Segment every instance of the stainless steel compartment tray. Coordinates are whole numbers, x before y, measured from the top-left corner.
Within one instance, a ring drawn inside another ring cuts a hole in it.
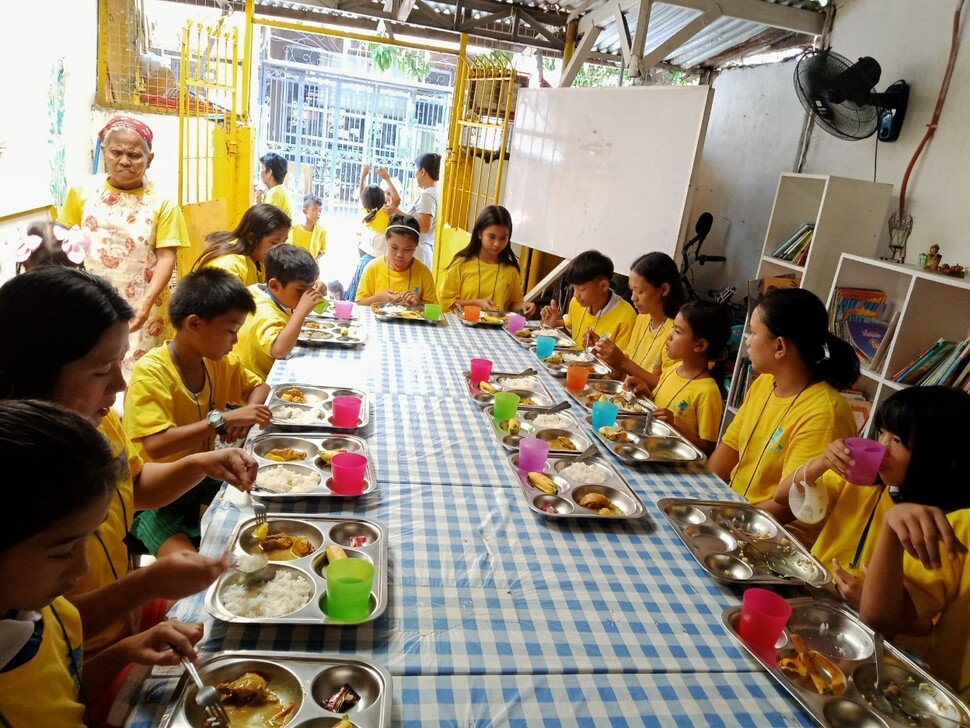
[[[370,421],[369,397],[363,390],[336,386],[289,383],[273,386],[266,403],[275,412],[271,422],[272,426],[289,430],[299,429],[306,430],[330,430],[347,431],[366,427]],[[345,428],[334,426],[330,420],[332,414],[332,398],[338,395],[349,395],[362,399],[358,424],[354,427]],[[276,410],[281,407],[290,407],[306,411],[311,419],[295,421],[276,417]],[[298,389],[305,395],[306,403],[294,403],[282,399],[282,394],[291,389]]]
[[[520,404],[518,410],[540,409],[550,407],[556,403],[549,391],[536,374],[534,369],[516,373],[510,372],[492,371],[488,381],[492,385],[500,386],[503,379],[514,378],[527,378],[533,380],[534,384],[527,388],[523,387],[504,390],[514,392],[519,395],[522,400],[530,399],[534,404]],[[484,392],[476,385],[472,384],[468,371],[464,371],[461,376],[468,394],[481,408],[492,405],[494,401],[494,394]]]
[[[351,348],[364,345],[366,339],[365,326],[346,320],[315,321],[307,320],[302,327],[297,340],[301,345],[312,347],[326,347]]]
[[[654,410],[655,406],[652,401],[644,397],[627,397],[620,394],[625,392],[622,381],[608,379],[588,381],[586,389],[576,393],[566,390],[575,401],[588,411],[591,411],[592,405],[597,399],[607,399],[616,402],[620,408],[621,414],[645,414]]]
[[[488,328],[506,326],[509,313],[501,311],[481,311],[479,320],[475,322],[470,322],[464,318],[464,312],[462,307],[457,307],[453,314],[463,325],[471,327],[484,327]]]
[[[564,477],[560,472],[575,461],[576,457],[552,456],[548,458],[543,472],[555,482],[558,490],[556,494],[546,493],[530,484],[527,473],[517,469],[518,453],[512,453],[507,461],[518,479],[523,497],[532,511],[549,519],[573,519],[586,518],[612,521],[637,519],[646,515],[646,509],[640,498],[615,468],[604,458],[595,458],[587,462],[605,470],[606,477],[602,483],[590,483]],[[581,498],[590,493],[599,493],[607,497],[618,512],[609,515],[601,514],[578,504]]]
[[[539,360],[539,363],[552,375],[561,379],[566,377],[568,367],[574,363],[567,360],[571,353],[567,351],[555,351],[554,354],[563,357],[562,363],[554,363],[544,360]],[[576,365],[588,367],[590,371],[589,376],[590,379],[601,379],[607,377],[611,374],[612,370],[608,365],[598,359],[593,358],[592,360],[580,362]],[[575,352],[580,355],[583,352]]]
[[[728,630],[780,685],[790,693],[820,724],[831,728],[881,726],[920,726],[924,728],[944,728],[970,722],[970,710],[949,690],[890,643],[886,643],[880,670],[880,681],[892,680],[901,687],[901,701],[890,705],[893,713],[883,712],[872,698],[874,679],[874,653],[873,632],[844,605],[836,602],[803,597],[789,600],[793,610],[788,625],[774,650],[763,650],[746,644],[737,633],[741,606],[730,607],[722,614],[722,622]],[[831,693],[819,694],[809,677],[792,679],[779,668],[778,659],[795,654],[791,634],[799,634],[809,650],[815,650],[831,660],[841,673],[845,682]],[[901,704],[910,712],[918,710],[923,719],[912,720],[896,709]]]
[[[312,724],[326,725],[329,718],[335,723],[344,714],[327,711],[322,704],[344,683],[350,684],[361,697],[360,703],[345,712],[357,728],[385,728],[391,725],[392,677],[386,668],[362,659],[314,653],[282,653],[262,651],[224,651],[201,662],[197,668],[204,684],[213,686],[237,678],[249,670],[269,679],[270,686],[299,704],[291,713],[286,725],[296,728]],[[164,728],[200,728],[205,718],[195,702],[196,689],[188,675],[184,673],[176,688],[173,706],[164,724]]]
[[[443,316],[436,320],[428,321],[424,316],[424,305],[416,305],[406,306],[402,304],[372,304],[371,310],[375,317],[383,321],[400,321],[424,324],[429,325],[436,325],[445,319]]]
[[[616,439],[610,439],[598,431],[593,431],[593,435],[616,457],[627,465],[634,466],[659,463],[678,464],[701,462],[706,459],[706,455],[667,423],[650,420],[649,430],[643,431],[648,417],[640,415],[622,415],[617,418],[616,427],[621,428]],[[585,419],[591,430],[592,416],[588,415]]]
[[[521,346],[528,348],[534,346],[537,335],[549,335],[557,337],[556,349],[569,350],[575,350],[577,347],[575,340],[563,331],[559,329],[547,329],[543,328],[536,322],[527,322],[526,326],[521,330],[530,332],[528,336],[514,334],[509,332],[507,323],[503,324],[502,329],[507,334]],[[542,334],[537,333],[541,328]]]
[[[830,581],[830,574],[816,558],[769,514],[747,503],[735,501],[714,501],[674,498],[665,498],[657,502],[658,507],[699,564],[715,581],[737,584],[790,584],[799,581],[820,588]],[[771,568],[770,563],[781,564],[792,576],[782,577]]]
[[[311,491],[299,493],[275,493],[264,490],[254,490],[253,496],[266,501],[282,501],[331,497],[338,498],[352,498],[374,492],[377,488],[377,480],[374,463],[365,440],[355,436],[341,433],[323,434],[319,432],[305,433],[287,431],[257,435],[246,442],[246,448],[259,463],[260,468],[278,465],[295,465],[308,468],[319,474],[321,479],[318,487]],[[343,450],[360,453],[368,458],[363,493],[350,495],[332,491],[328,483],[332,475],[331,467],[316,454],[321,450]],[[308,453],[307,459],[282,462],[267,459],[264,453],[276,448],[289,448]]]
[[[487,420],[500,445],[508,450],[517,450],[520,437],[536,436],[553,441],[560,436],[567,437],[573,445],[574,449],[552,447],[550,452],[554,454],[578,455],[590,446],[591,441],[578,421],[568,412],[559,412],[554,415],[562,420],[561,427],[537,426],[534,419],[544,413],[540,409],[518,413],[519,433],[511,433],[493,420],[493,406],[488,406],[483,409],[483,413]]]
[[[259,577],[272,577],[278,570],[288,570],[311,581],[312,593],[308,602],[291,613],[277,616],[240,616],[228,610],[223,601],[223,592],[229,585],[248,583],[254,579],[234,570],[224,573],[207,590],[204,603],[206,611],[215,618],[225,622],[242,624],[345,625],[374,621],[385,611],[388,601],[388,549],[386,528],[377,522],[365,519],[318,515],[280,513],[269,515],[270,533],[275,532],[273,524],[277,524],[280,531],[306,536],[316,548],[308,556],[282,561],[271,561]],[[375,570],[371,598],[371,611],[365,620],[350,623],[332,619],[321,609],[320,600],[326,593],[326,579],[322,574],[326,559],[325,548],[333,543],[344,549],[349,558],[363,558],[372,561]],[[232,549],[249,541],[252,530],[256,525],[255,519],[248,519],[239,523],[233,531],[229,542]],[[351,538],[362,536],[367,539],[363,546],[350,546]]]

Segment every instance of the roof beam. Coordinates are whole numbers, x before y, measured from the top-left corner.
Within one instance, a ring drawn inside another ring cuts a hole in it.
[[[641,60],[641,66],[642,70],[648,70],[661,61],[665,59],[699,33],[706,27],[719,18],[721,14],[717,4],[712,4],[710,8],[703,14],[695,18]]]
[[[534,18],[529,12],[519,9],[518,14],[519,18],[523,23],[532,28],[535,32],[544,37],[552,44],[561,49],[564,47],[563,39],[553,33],[545,25]]]
[[[567,87],[571,86],[575,78],[592,51],[596,41],[602,31],[602,28],[595,26],[583,36],[575,50],[569,62],[563,70],[560,80],[560,87]]]
[[[648,30],[650,14],[653,0],[641,0],[638,10],[637,20],[631,45],[631,57],[626,61],[628,75],[632,78],[639,78],[645,69],[642,63],[642,55],[644,51]]]

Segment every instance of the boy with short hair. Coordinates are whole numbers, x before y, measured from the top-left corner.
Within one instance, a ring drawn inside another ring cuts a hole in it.
[[[308,251],[294,245],[278,245],[270,249],[265,258],[266,284],[257,284],[249,287],[257,309],[247,320],[239,332],[239,340],[233,352],[241,363],[262,381],[266,379],[275,360],[285,358],[293,348],[308,314],[323,300],[322,287],[317,281],[320,269]]]
[[[169,313],[176,331],[175,338],[148,352],[135,365],[125,400],[124,427],[133,445],[145,462],[172,462],[191,454],[214,449],[217,435],[230,442],[244,436],[253,425],[267,426],[273,414],[263,403],[270,389],[230,354],[246,317],[257,308],[249,291],[237,278],[218,268],[203,268],[182,278],[171,299]],[[140,512],[131,530],[156,556],[198,548],[201,510],[214,498],[222,483],[208,477],[178,499],[163,508]]]
[[[268,152],[259,159],[261,165],[260,172],[260,179],[267,188],[267,192],[263,195],[262,202],[268,204],[274,205],[292,219],[292,210],[287,190],[283,185],[288,169],[288,163],[285,158],[275,152]]]
[[[587,332],[591,330],[598,338],[608,333],[617,346],[622,348],[627,344],[636,320],[636,313],[632,306],[613,291],[610,286],[614,270],[613,260],[597,251],[591,250],[582,253],[572,260],[564,273],[564,281],[573,287],[573,294],[566,315],[561,317],[558,304],[555,299],[541,310],[542,323],[552,327],[566,326],[571,328],[572,338],[578,343],[587,344]]]
[[[326,252],[327,241],[325,229],[319,223],[322,207],[322,200],[318,195],[309,194],[304,197],[303,208],[305,219],[301,225],[294,225],[291,229],[291,242],[295,245],[307,250],[315,260]]]

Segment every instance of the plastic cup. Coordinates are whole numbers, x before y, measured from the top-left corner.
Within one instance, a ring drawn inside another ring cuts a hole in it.
[[[509,332],[514,333],[524,328],[525,327],[526,319],[522,314],[510,314],[507,323]]]
[[[362,401],[359,397],[344,395],[339,395],[332,398],[332,403],[333,407],[332,424],[337,427],[354,428],[358,426],[360,412]]]
[[[854,437],[845,439],[845,444],[851,453],[851,457],[855,460],[855,465],[845,474],[849,483],[861,485],[870,485],[874,483],[886,451],[885,446],[879,442],[863,438]]]
[[[429,304],[424,305],[424,318],[429,321],[438,321],[442,314],[442,307],[438,304]]]
[[[759,588],[750,588],[744,592],[738,629],[738,633],[742,640],[756,647],[768,650],[773,649],[787,623],[792,611],[791,605],[782,597],[774,592]]]
[[[524,437],[519,440],[519,446],[518,469],[530,472],[541,472],[545,465],[550,448],[550,442],[534,437]]]
[[[508,420],[515,416],[520,400],[519,395],[511,392],[498,392],[494,395],[493,412],[493,417],[496,421],[503,422]]]
[[[323,299],[320,303],[316,305],[313,309],[315,313],[322,314],[326,312],[330,305],[330,301],[327,299]]]
[[[597,433],[601,427],[609,427],[615,424],[619,411],[619,406],[613,402],[605,401],[595,401],[592,407],[592,429]]]
[[[557,340],[555,337],[547,336],[538,336],[536,339],[536,356],[540,359],[545,359],[553,354]]]
[[[363,492],[367,463],[367,457],[359,453],[341,453],[334,456],[331,461],[332,476],[331,489],[336,493],[351,495],[357,495]]]
[[[566,388],[575,393],[581,391],[585,388],[590,372],[590,368],[583,366],[571,365],[567,367],[565,382]]]
[[[352,318],[353,302],[349,301],[336,301],[334,305],[335,307],[335,314],[337,318],[348,319]]]
[[[330,562],[326,569],[326,597],[325,610],[327,615],[340,621],[353,622],[363,621],[370,613],[370,597],[373,584],[374,570],[373,564],[365,559],[353,558],[346,558]]]
[[[473,359],[470,361],[469,374],[469,378],[471,382],[476,384],[483,381],[488,381],[492,368],[493,364],[490,360],[484,359]]]
[[[481,313],[481,309],[479,306],[469,305],[465,305],[463,308],[463,315],[465,320],[472,323],[475,323],[479,321]]]

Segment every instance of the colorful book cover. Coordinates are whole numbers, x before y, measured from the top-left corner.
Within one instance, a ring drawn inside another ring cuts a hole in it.
[[[849,341],[866,363],[870,362],[878,351],[881,343],[888,329],[889,323],[882,321],[862,319],[847,319],[845,323],[845,330]]]

